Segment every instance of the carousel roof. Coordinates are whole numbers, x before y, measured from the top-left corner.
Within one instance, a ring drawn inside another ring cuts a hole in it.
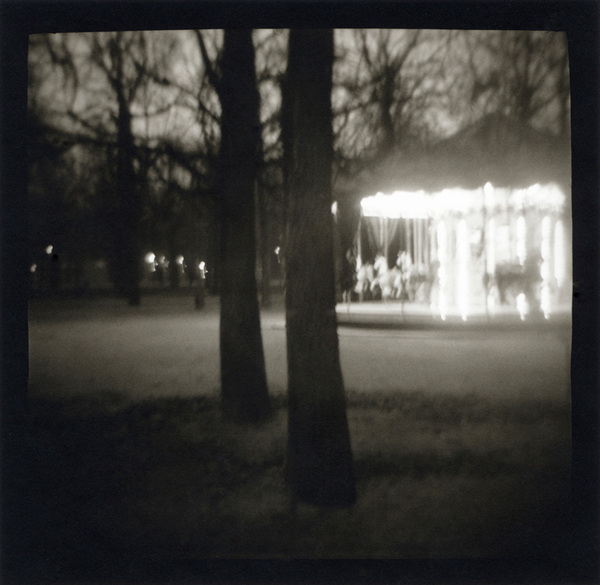
[[[426,149],[404,153],[394,153],[376,167],[362,174],[359,180],[362,196],[379,192],[390,193],[397,191],[425,191],[431,193],[453,188],[476,189],[488,183],[500,188],[526,188],[536,184],[556,183],[566,190],[570,185],[570,146],[569,141],[519,123],[505,116],[493,114],[485,117],[468,127]]]

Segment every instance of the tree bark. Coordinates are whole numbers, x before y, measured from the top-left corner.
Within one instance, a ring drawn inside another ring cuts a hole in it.
[[[333,32],[329,30],[291,30],[290,35],[287,77],[284,96],[284,144],[288,144],[288,173],[286,268],[286,307],[289,403],[287,456],[285,472],[287,481],[298,500],[324,506],[349,506],[356,500],[355,481],[338,344],[335,299],[331,181],[332,147],[331,102],[333,51]]]
[[[256,254],[255,229],[255,181],[260,140],[259,101],[254,65],[254,53],[251,30],[225,30],[224,49],[219,93],[222,107],[221,136],[221,286],[220,338],[222,405],[225,416],[239,422],[259,422],[270,415],[270,404],[267,387],[255,271]]]
[[[124,292],[130,305],[138,306],[141,302],[140,280],[141,276],[140,261],[140,250],[138,233],[141,213],[141,203],[135,173],[133,161],[134,157],[134,143],[131,125],[131,116],[128,105],[121,91],[118,95],[119,109],[118,117],[117,156],[117,180],[119,196],[120,214],[120,236],[121,250],[117,251],[120,256],[120,277]]]
[[[260,302],[263,307],[271,307],[271,288],[270,284],[271,278],[270,248],[269,229],[267,217],[266,199],[266,189],[259,181],[257,192],[257,199],[258,219],[257,224],[258,228],[259,240],[260,276]]]

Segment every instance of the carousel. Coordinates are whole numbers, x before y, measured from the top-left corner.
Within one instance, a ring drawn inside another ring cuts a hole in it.
[[[479,134],[471,128],[467,136],[451,137],[436,151],[400,162],[392,160],[392,169],[378,168],[381,189],[360,198],[360,213],[352,247],[347,253],[347,259],[354,267],[353,289],[344,299],[362,301],[399,301],[429,308],[433,314],[444,319],[454,313],[464,320],[475,314],[495,315],[500,311],[517,313],[520,317],[539,316],[549,319],[555,312],[568,309],[571,290],[571,230],[568,153],[535,133],[524,140],[521,131],[518,142],[503,126],[503,136],[495,135],[482,123],[486,149]],[[419,185],[429,188],[398,190],[393,185]],[[369,180],[361,184],[367,190]]]

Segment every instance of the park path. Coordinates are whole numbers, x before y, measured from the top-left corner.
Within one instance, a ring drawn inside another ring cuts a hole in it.
[[[116,299],[33,301],[30,306],[30,390],[33,396],[38,393],[70,394],[114,392],[123,393],[132,399],[170,396],[217,395],[219,386],[218,300],[210,297],[204,310],[193,311],[191,300],[184,296],[170,298],[149,297],[140,309],[131,309]],[[563,327],[500,329],[414,327],[384,329],[343,326],[339,328],[340,354],[346,390],[361,392],[388,391],[475,394],[497,397],[569,401],[569,331]],[[282,304],[277,301],[271,309],[263,310],[261,315],[268,382],[272,394],[285,392],[287,380],[285,325]]]

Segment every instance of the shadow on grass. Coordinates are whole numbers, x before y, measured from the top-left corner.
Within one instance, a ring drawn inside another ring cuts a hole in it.
[[[275,411],[271,420],[260,426],[240,426],[222,421],[217,401],[208,397],[162,399],[131,404],[118,394],[108,393],[94,397],[32,401],[27,441],[18,457],[23,463],[11,481],[21,503],[7,517],[11,545],[4,551],[8,573],[26,580],[84,575],[100,578],[126,577],[164,565],[165,559],[182,561],[227,558],[385,558],[488,557],[525,554],[554,555],[563,545],[569,517],[570,415],[566,407],[551,403],[494,401],[470,396],[430,396],[400,392],[394,395],[348,395],[348,413],[357,476],[358,502],[351,510],[326,511],[303,505],[293,511],[283,478],[287,423],[286,397],[274,397]]]

